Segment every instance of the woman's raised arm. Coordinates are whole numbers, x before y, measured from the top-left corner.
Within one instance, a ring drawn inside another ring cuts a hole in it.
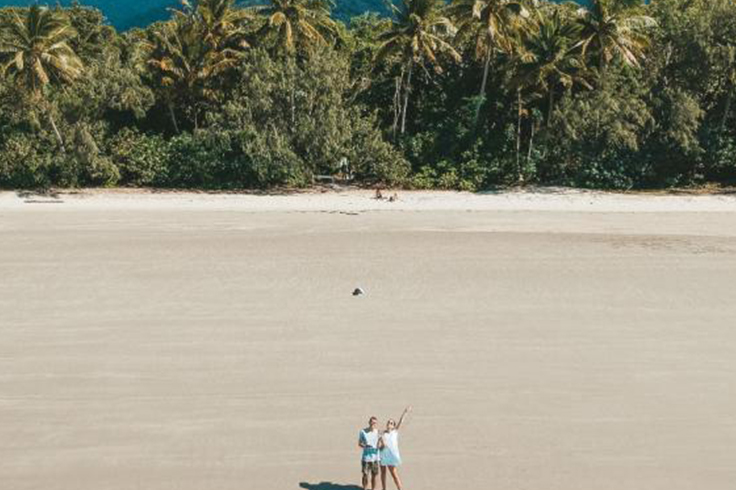
[[[410,411],[411,413],[412,408],[413,407],[410,406],[406,407],[399,420],[396,426],[396,430],[398,430],[402,424],[406,416]]]

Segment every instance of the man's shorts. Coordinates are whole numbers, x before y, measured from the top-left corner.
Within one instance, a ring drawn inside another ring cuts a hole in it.
[[[366,476],[370,474],[377,475],[379,472],[379,461],[374,461],[370,462],[362,461],[361,464],[362,470],[362,474]]]

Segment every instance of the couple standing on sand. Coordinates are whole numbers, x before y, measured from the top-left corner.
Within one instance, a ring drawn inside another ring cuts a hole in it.
[[[360,430],[358,446],[363,449],[361,460],[363,490],[368,490],[369,475],[372,490],[376,490],[376,480],[380,469],[382,489],[386,490],[387,472],[391,474],[393,480],[398,490],[402,490],[402,485],[398,473],[398,467],[401,463],[398,442],[398,432],[407,414],[411,411],[411,407],[407,407],[402,414],[397,424],[392,418],[387,421],[386,430],[381,433],[378,429],[378,419],[374,416],[369,419],[369,427]]]

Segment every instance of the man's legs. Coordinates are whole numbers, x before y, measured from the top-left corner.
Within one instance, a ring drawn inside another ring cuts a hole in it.
[[[361,461],[362,482],[362,486],[363,490],[367,490],[368,488],[368,473],[369,469],[366,463],[366,462]]]
[[[368,490],[368,485],[369,473],[371,483],[370,490],[376,490],[376,486],[379,468],[378,463],[376,462],[362,462],[362,486],[363,490]]]

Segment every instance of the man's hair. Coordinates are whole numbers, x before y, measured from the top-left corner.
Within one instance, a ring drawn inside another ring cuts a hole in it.
[[[376,416],[371,416],[369,419],[369,424],[374,421],[378,422],[376,421],[378,420]]]

